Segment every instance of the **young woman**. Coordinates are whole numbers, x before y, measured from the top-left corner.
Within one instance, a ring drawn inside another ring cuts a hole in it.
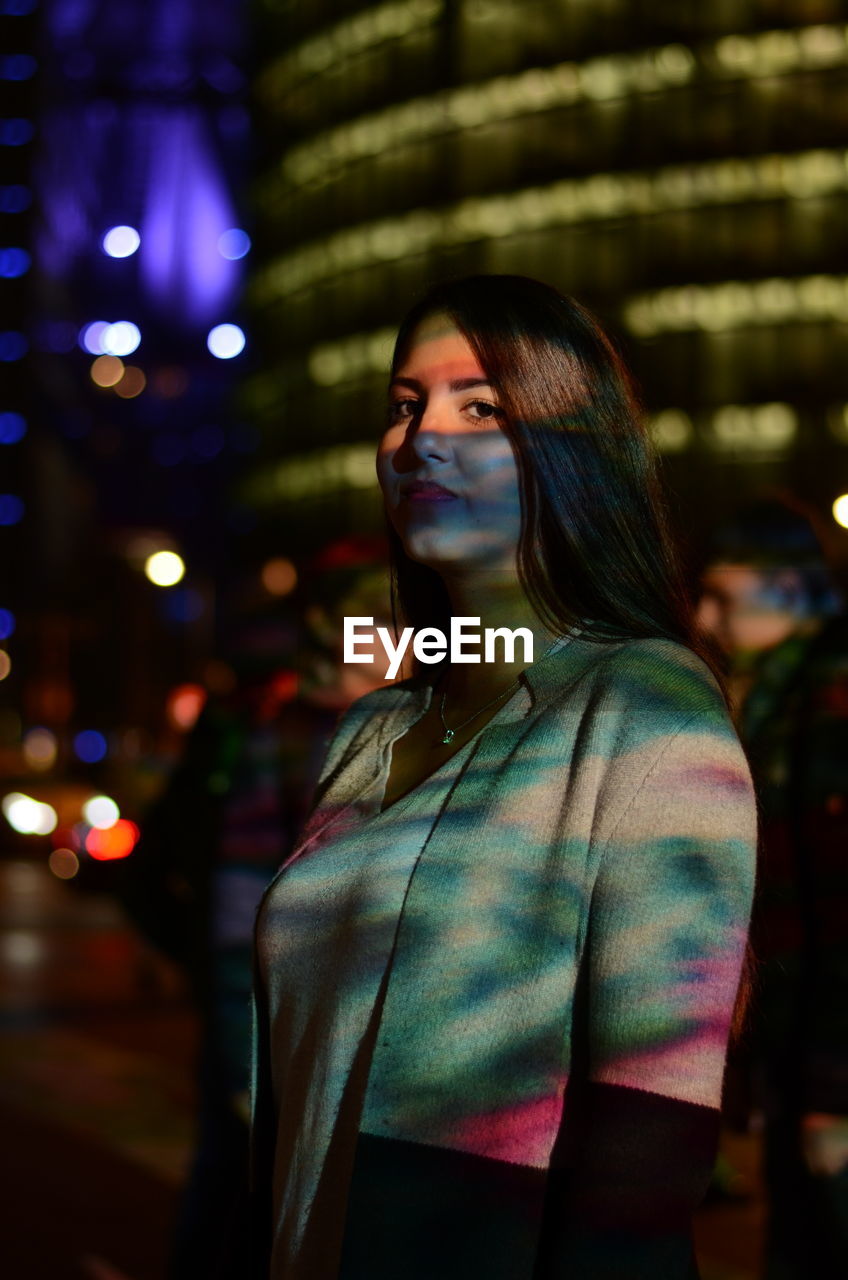
[[[698,652],[661,513],[653,468],[625,371],[600,327],[577,303],[528,278],[490,276],[438,286],[412,310],[400,330],[377,465],[391,531],[399,622],[449,633],[451,618],[471,619],[464,629],[524,628],[533,635],[533,659],[498,642],[497,661],[418,662],[413,676],[355,702],[336,730],[304,839],[266,894],[258,919],[258,1036],[254,1126],[255,1187],[265,1194],[270,1253],[260,1272],[277,1280],[684,1280],[696,1276],[689,1222],[713,1167],[726,1045],[744,951],[754,869],[755,819],[749,776],[719,688]]]

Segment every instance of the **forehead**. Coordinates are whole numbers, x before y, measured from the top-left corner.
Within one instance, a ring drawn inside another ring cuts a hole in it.
[[[486,375],[476,355],[467,340],[448,316],[438,313],[427,317],[413,330],[406,350],[396,370],[396,377],[405,376],[428,382],[474,377],[485,379]]]

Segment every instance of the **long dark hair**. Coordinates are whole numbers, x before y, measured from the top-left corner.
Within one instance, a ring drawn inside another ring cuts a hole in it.
[[[435,314],[446,314],[472,347],[504,410],[503,428],[514,446],[521,486],[522,528],[518,561],[522,584],[541,619],[560,634],[579,624],[597,640],[658,637],[680,641],[706,661],[726,698],[723,673],[715,651],[699,633],[670,529],[654,452],[644,428],[641,408],[627,367],[596,319],[573,299],[532,278],[507,275],[483,275],[436,284],[409,311],[400,327],[391,364],[395,376],[422,321]],[[388,525],[395,623],[449,630],[450,606],[444,583],[436,571],[409,558],[395,529]],[[731,1042],[742,1039],[755,978],[755,958],[748,942],[733,1015]]]
[[[534,279],[508,275],[481,275],[437,284],[407,313],[398,335],[392,365],[393,376],[405,358],[418,325],[434,313],[448,316],[475,352],[504,412],[503,427],[515,451],[521,485],[522,529],[518,560],[521,582],[539,616],[553,630],[561,634],[579,623],[600,639],[663,637],[675,639],[703,654],[667,521],[654,459],[628,370],[596,319],[575,300]],[[406,625],[448,627],[450,606],[440,575],[408,557],[397,534],[390,529],[394,607]]]

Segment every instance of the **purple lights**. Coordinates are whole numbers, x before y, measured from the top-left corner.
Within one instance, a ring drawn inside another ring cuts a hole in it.
[[[239,326],[229,323],[223,323],[212,328],[207,336],[207,346],[212,355],[219,359],[232,359],[239,355],[243,350],[246,344],[246,338],[244,332]]]
[[[0,361],[10,363],[22,359],[29,349],[29,342],[25,335],[17,331],[1,331],[0,336]]]
[[[104,759],[107,754],[108,748],[107,740],[103,734],[95,730],[83,730],[76,734],[73,741],[74,752],[80,760],[86,763],[97,763]]]
[[[235,261],[245,257],[252,247],[250,238],[246,232],[239,228],[231,228],[222,233],[218,240],[218,250],[224,258]]]
[[[140,229],[144,247],[140,255],[140,275],[146,293],[168,311],[195,325],[212,319],[233,300],[240,284],[241,268],[220,254],[218,244],[221,236],[233,227],[234,211],[206,120],[197,108],[187,107],[150,114],[145,203]]]
[[[18,278],[26,274],[30,267],[31,263],[30,255],[25,249],[17,247],[0,247],[0,277],[8,279]]]

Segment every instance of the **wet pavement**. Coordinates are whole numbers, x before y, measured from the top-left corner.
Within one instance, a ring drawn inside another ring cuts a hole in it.
[[[4,1137],[0,1236],[4,1274],[16,1280],[164,1280],[169,1234],[191,1152],[193,1095],[192,1070],[196,1024],[175,972],[152,955],[131,932],[111,898],[56,880],[41,862],[0,859],[0,1129]],[[710,1204],[699,1212],[696,1228],[703,1280],[756,1280],[762,1209],[756,1174],[758,1151],[753,1137],[728,1137],[725,1152],[751,1193],[743,1202]]]
[[[192,1069],[195,1024],[175,973],[161,964],[135,939],[110,897],[81,891],[54,878],[42,863],[0,860],[0,1131],[3,1135],[2,1257],[4,1274],[22,1280],[162,1280],[171,1224],[191,1149]]]

